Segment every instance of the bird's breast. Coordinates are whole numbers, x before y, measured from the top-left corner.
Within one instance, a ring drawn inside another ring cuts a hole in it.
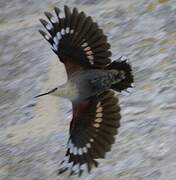
[[[79,90],[77,84],[72,82],[68,81],[66,85],[66,86],[61,89],[63,96],[71,100],[72,101],[74,101],[78,99],[79,97]]]

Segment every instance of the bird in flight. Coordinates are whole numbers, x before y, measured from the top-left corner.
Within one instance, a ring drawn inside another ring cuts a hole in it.
[[[81,175],[86,168],[90,172],[93,167],[97,167],[98,165],[97,159],[104,158],[106,153],[111,150],[111,147],[115,140],[115,135],[117,134],[121,119],[119,101],[115,91],[119,92],[127,90],[127,88],[132,87],[133,79],[132,71],[131,67],[126,60],[119,59],[115,61],[111,61],[110,45],[107,41],[107,38],[96,22],[94,22],[90,16],[86,16],[85,12],[80,12],[75,8],[71,11],[68,6],[64,6],[64,17],[60,17],[60,9],[56,7],[54,8],[55,16],[48,12],[44,12],[48,20],[40,19],[40,21],[47,31],[39,30],[42,36],[51,44],[51,48],[65,66],[68,78],[66,83],[51,90],[49,92],[38,95],[37,97],[49,94],[56,96],[60,96],[69,99],[72,103],[72,110],[73,114],[70,126],[66,153],[63,160],[60,164],[59,170],[59,174],[69,170],[70,175],[75,174]]]

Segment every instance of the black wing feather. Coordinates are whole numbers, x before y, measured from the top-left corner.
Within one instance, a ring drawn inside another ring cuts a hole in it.
[[[76,174],[81,175],[87,166],[88,173],[92,168],[98,166],[98,162],[95,160],[101,158],[105,158],[106,152],[110,151],[111,147],[114,142],[115,138],[114,136],[117,134],[117,130],[120,126],[120,118],[121,120],[120,112],[120,108],[118,104],[118,99],[112,91],[107,91],[94,97],[84,103],[73,105],[74,109],[72,122],[70,128],[70,137],[68,141],[68,147],[67,152],[65,156],[68,157],[64,162],[66,167],[62,167],[59,171],[59,173],[66,172],[62,170],[70,170],[70,174]],[[72,166],[70,168],[67,164],[72,162]],[[113,110],[110,109],[113,108]]]
[[[40,30],[40,32],[45,39],[52,45],[52,49],[58,56],[61,61],[65,64],[69,78],[72,73],[81,69],[100,68],[105,68],[111,61],[109,57],[111,56],[111,52],[109,50],[110,46],[107,42],[107,38],[99,27],[97,23],[93,22],[92,18],[89,15],[88,18],[84,12],[80,12],[75,8],[71,12],[68,6],[64,6],[65,17],[61,18],[59,14],[60,14],[60,9],[56,7],[54,8],[57,18],[57,20],[50,12],[44,12],[49,22],[41,18],[40,21],[48,32],[49,34],[48,36],[44,31]],[[76,64],[79,68],[74,69],[70,70]]]

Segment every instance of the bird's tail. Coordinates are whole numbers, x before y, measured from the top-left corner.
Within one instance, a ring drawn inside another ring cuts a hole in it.
[[[132,83],[134,82],[133,78],[132,71],[130,64],[128,64],[126,60],[122,60],[124,61],[113,61],[109,66],[108,65],[106,69],[112,70],[111,69],[117,70],[121,74],[123,74],[124,78],[120,81],[119,81],[111,86],[112,89],[116,91],[120,92],[124,90],[125,91],[128,89],[126,88],[130,88],[132,87]],[[121,59],[120,57],[119,60]]]
[[[111,52],[109,51],[110,45],[107,41],[107,37],[104,34],[102,30],[98,26],[96,22],[94,22],[90,16],[87,17],[84,12],[78,12],[75,7],[72,12],[67,6],[64,6],[64,11],[65,17],[61,18],[60,13],[60,9],[55,6],[55,12],[56,16],[55,16],[48,12],[45,12],[46,17],[48,18],[49,22],[41,18],[40,21],[48,32],[49,33],[43,32],[45,31],[39,30],[42,35],[51,45],[53,50],[58,56],[63,63],[66,63],[64,59],[71,59],[84,67],[91,67],[89,66],[98,67],[103,67],[111,61],[109,57],[111,56]]]

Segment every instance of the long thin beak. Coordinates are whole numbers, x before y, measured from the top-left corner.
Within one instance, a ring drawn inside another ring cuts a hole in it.
[[[35,95],[35,98],[39,98],[38,97],[46,95],[51,93],[57,90],[59,88],[55,88],[45,93],[37,95],[36,97]]]

